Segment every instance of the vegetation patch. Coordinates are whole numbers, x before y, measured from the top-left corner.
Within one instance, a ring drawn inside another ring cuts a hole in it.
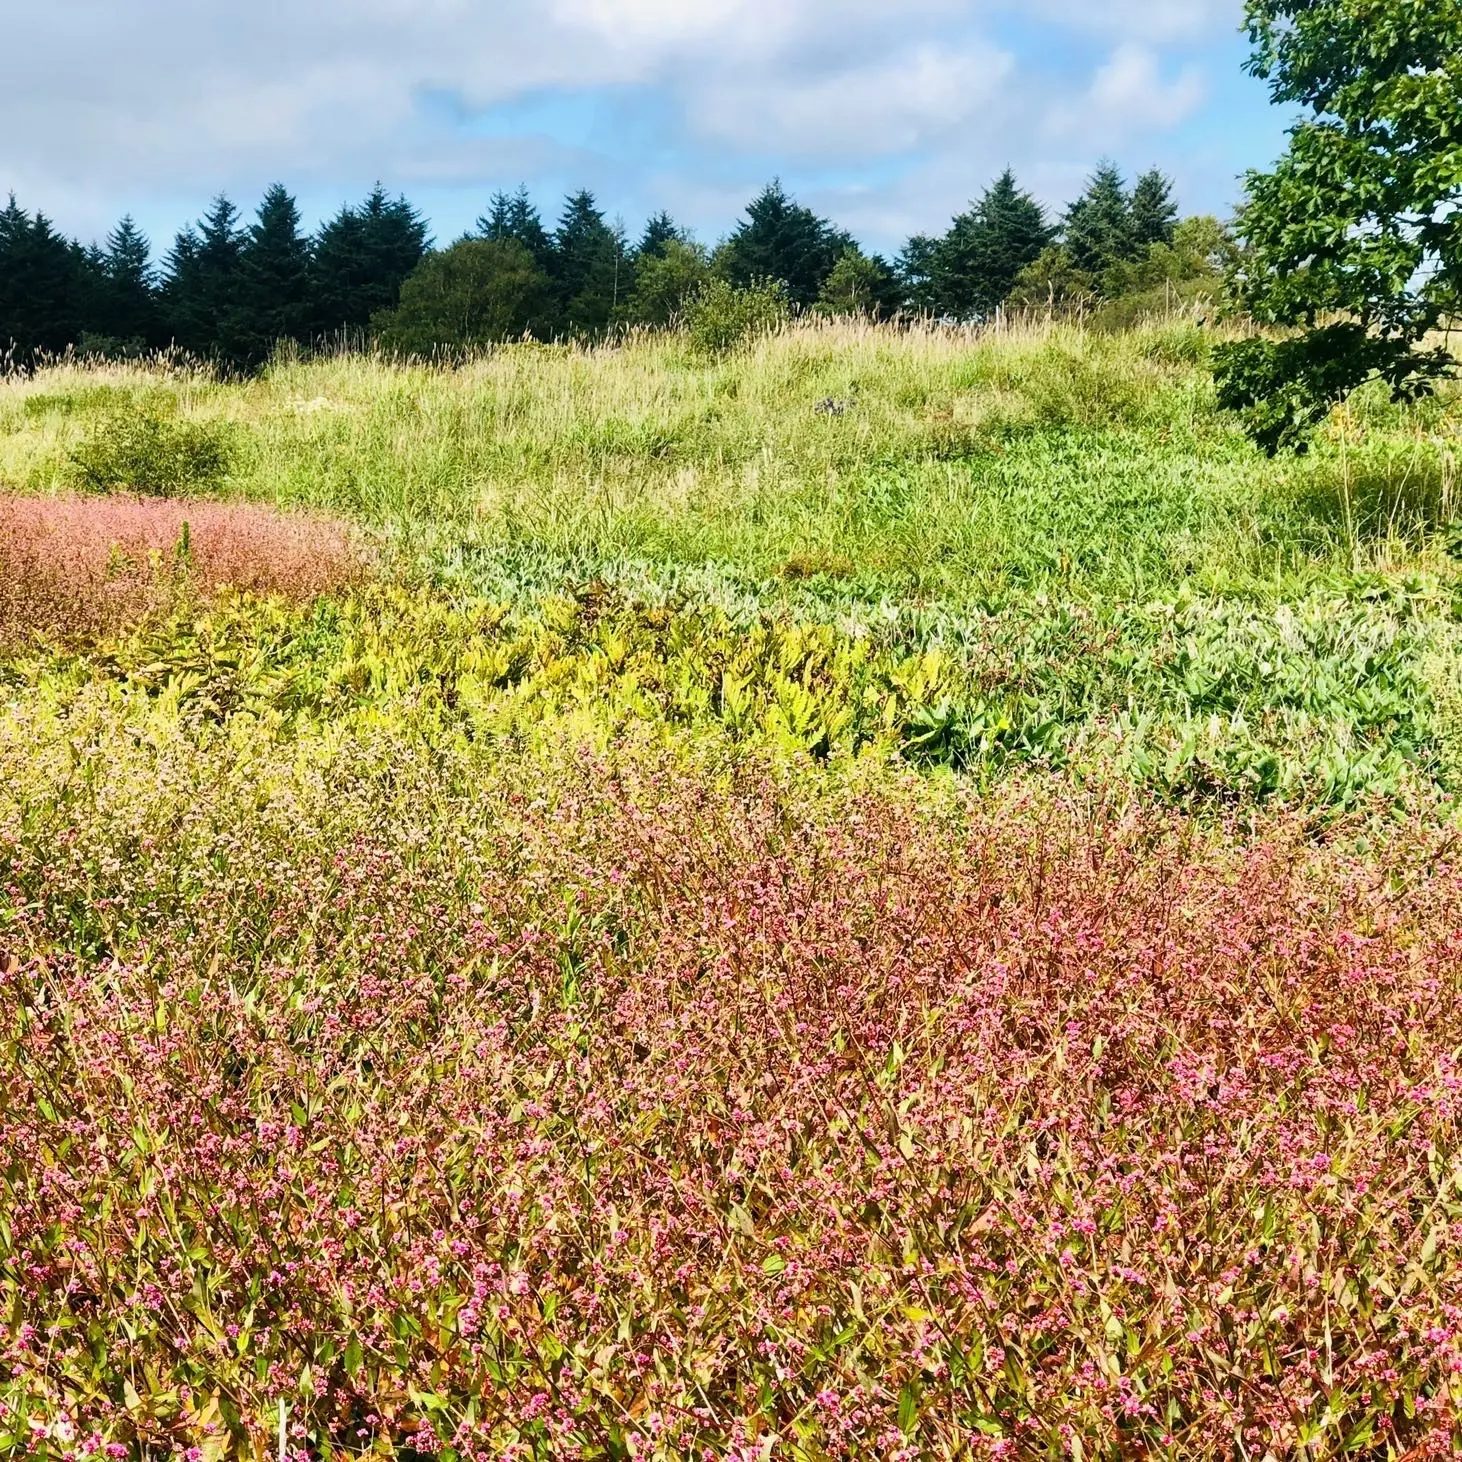
[[[224,586],[301,603],[361,578],[363,561],[356,537],[342,522],[248,505],[160,502],[126,498],[26,497],[0,493],[0,651],[18,652],[43,639],[66,645],[88,644],[146,618],[207,598]]]

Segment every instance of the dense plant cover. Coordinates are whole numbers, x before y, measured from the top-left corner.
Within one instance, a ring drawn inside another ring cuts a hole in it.
[[[1263,460],[1215,406],[1202,330],[900,329],[814,318],[757,330],[732,352],[656,334],[603,349],[520,343],[436,366],[357,356],[287,362],[230,382],[165,363],[50,367],[0,389],[1,539],[0,632],[0,1452],[57,1462],[278,1457],[325,1457],[512,1458],[1445,1457],[1458,1451],[1457,1011],[1462,895],[1452,799],[1462,767],[1454,397],[1401,406],[1368,389],[1302,460]],[[133,420],[227,433],[226,503],[67,494],[79,457]],[[375,544],[366,582],[353,519]],[[689,247],[661,228],[656,259]]]
[[[1462,883],[1443,842],[1410,828],[1361,859],[1277,823],[1232,851],[1162,820],[1057,800],[930,804],[901,784],[823,791],[755,769],[466,760],[389,736],[280,745],[244,731],[201,743],[99,705],[63,729],[38,707],[0,726],[0,1033],[8,1071],[3,1118],[4,1430],[35,1456],[269,1448],[282,1401],[291,1457],[390,1451],[470,1457],[961,1455],[1230,1457],[1238,1450],[1450,1456],[1457,1443],[1457,1023]]]
[[[28,649],[38,640],[84,645],[152,616],[191,604],[225,586],[305,602],[360,578],[364,560],[346,524],[249,505],[227,507],[207,502],[161,503],[122,498],[24,498],[0,494],[0,653]]]

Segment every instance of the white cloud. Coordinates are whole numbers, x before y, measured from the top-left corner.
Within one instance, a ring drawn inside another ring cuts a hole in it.
[[[1165,79],[1157,53],[1131,41],[1118,47],[1097,69],[1087,92],[1077,103],[1062,103],[1052,108],[1047,117],[1047,130],[1052,137],[1080,137],[1101,149],[1119,147],[1132,138],[1167,132],[1190,118],[1206,99],[1206,85],[1201,71],[1191,65]]]
[[[1101,116],[1120,120],[1130,126],[1169,128],[1187,119],[1204,100],[1204,84],[1200,73],[1193,67],[1186,68],[1170,81],[1163,81],[1158,58],[1153,52],[1134,44],[1122,45],[1098,71],[1091,87],[1091,101]]]
[[[978,43],[958,52],[925,45],[878,63],[808,78],[788,76],[756,81],[730,80],[689,98],[691,121],[706,135],[756,149],[781,149],[797,156],[844,159],[871,158],[911,151],[944,135],[985,108],[1016,65],[1012,56],[991,46]]]
[[[393,188],[474,191],[473,213],[488,188],[544,177],[613,185],[649,207],[682,196],[734,195],[772,170],[801,171],[803,191],[818,191],[809,169],[868,167],[868,184],[837,183],[855,221],[905,217],[921,179],[942,178],[936,197],[974,191],[1009,159],[1031,175],[1053,147],[1067,154],[1050,165],[1079,174],[1100,152],[1180,126],[1202,102],[1202,80],[1171,48],[1238,20],[1240,0],[822,0],[256,0],[245,7],[226,0],[0,0],[0,184],[80,230],[153,199],[187,199],[192,213],[221,185],[246,199],[273,178],[331,193],[380,178]],[[1066,103],[1073,54],[1093,77],[1084,96]]]

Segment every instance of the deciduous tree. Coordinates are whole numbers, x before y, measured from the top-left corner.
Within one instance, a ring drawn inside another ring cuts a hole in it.
[[[1248,0],[1247,26],[1254,49],[1247,69],[1268,82],[1275,102],[1303,108],[1306,114],[1290,129],[1288,150],[1270,173],[1251,172],[1238,227],[1247,246],[1235,278],[1239,296],[1258,322],[1302,331],[1292,338],[1249,340],[1222,348],[1218,363],[1221,402],[1242,411],[1256,441],[1271,452],[1303,444],[1336,403],[1374,374],[1385,380],[1399,400],[1427,392],[1454,364],[1446,350],[1425,347],[1427,333],[1458,311],[1462,290],[1462,8],[1458,0]]]

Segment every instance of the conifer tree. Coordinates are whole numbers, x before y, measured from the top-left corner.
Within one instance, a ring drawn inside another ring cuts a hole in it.
[[[581,190],[566,199],[563,215],[553,238],[552,277],[564,327],[571,335],[600,333],[618,318],[633,289],[633,278],[626,265],[627,251],[622,234],[607,224],[591,192]]]
[[[1174,199],[1172,182],[1158,168],[1152,168],[1138,178],[1131,198],[1131,234],[1134,248],[1140,252],[1155,244],[1172,245],[1180,211]]]
[[[106,338],[111,342],[138,349],[159,343],[160,327],[157,275],[152,263],[150,243],[129,213],[109,234],[105,252],[99,251],[92,267],[98,280],[96,304],[87,312],[86,331]]]
[[[310,299],[310,243],[300,230],[300,214],[295,200],[280,183],[268,189],[240,252],[239,299],[234,328],[219,341],[226,355],[242,367],[262,366],[278,343],[288,340],[300,341],[307,338],[311,322]]]
[[[375,313],[393,308],[399,301],[401,286],[425,256],[428,238],[427,224],[404,198],[390,199],[379,183],[359,208],[346,206],[319,230],[312,253],[312,291],[314,299],[314,331],[320,338],[364,332]]]
[[[1076,268],[1089,275],[1098,277],[1111,267],[1131,259],[1137,251],[1133,234],[1132,201],[1119,170],[1111,162],[1103,162],[1090,179],[1084,192],[1068,209],[1063,226],[1063,241]]]
[[[744,288],[760,279],[783,283],[794,306],[805,308],[815,303],[839,259],[848,247],[856,247],[850,235],[796,203],[786,192],[779,180],[772,183],[747,207],[746,216],[723,249],[720,262],[731,282]]]
[[[26,215],[12,194],[5,210],[0,213],[0,358],[8,357],[22,366],[29,366],[41,353],[59,353],[80,340],[81,324],[80,311],[85,252],[58,234],[44,214]]]
[[[905,306],[916,314],[933,316],[940,314],[940,301],[935,279],[940,240],[931,236],[922,234],[911,237],[900,252],[895,266]]]
[[[167,259],[163,298],[172,340],[179,346],[205,359],[227,359],[237,330],[238,305],[244,237],[240,229],[238,211],[226,195],[219,195],[198,228],[185,228],[175,240]]]
[[[676,224],[668,212],[662,211],[652,216],[647,222],[640,240],[635,250],[636,260],[663,257],[670,243],[686,241],[686,235]]]
[[[537,268],[544,274],[551,274],[554,263],[554,245],[537,208],[532,202],[525,186],[520,186],[516,193],[497,192],[490,201],[489,211],[477,220],[477,233],[483,239],[490,242],[515,241],[523,245],[533,258]]]
[[[933,261],[933,292],[939,311],[961,318],[988,318],[1005,302],[1021,272],[1036,261],[1055,236],[1041,206],[1031,195],[1020,190],[1012,171],[1007,168],[968,212],[956,217],[948,234],[939,242]]]

